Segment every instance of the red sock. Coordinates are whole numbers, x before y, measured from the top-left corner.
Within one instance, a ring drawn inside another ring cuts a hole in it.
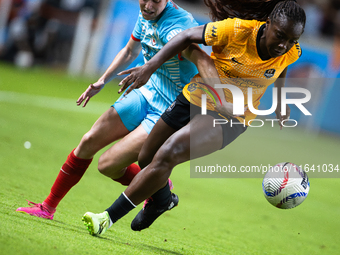
[[[114,179],[114,181],[118,182],[125,186],[128,186],[132,180],[141,170],[138,164],[133,163],[127,167],[125,172],[123,176],[117,179]]]
[[[52,208],[56,208],[59,203],[72,187],[79,182],[92,160],[93,159],[82,159],[74,155],[74,149],[68,156],[66,161],[63,165],[52,187],[49,196],[43,202],[47,204]]]

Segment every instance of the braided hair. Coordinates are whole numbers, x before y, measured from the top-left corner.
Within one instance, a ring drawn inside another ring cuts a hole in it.
[[[213,21],[223,20],[227,18],[238,18],[247,20],[251,20],[253,19],[261,21],[265,21],[269,17],[273,21],[280,17],[284,16],[297,22],[305,26],[306,16],[304,11],[296,2],[296,0],[204,0],[205,4],[210,8],[210,15]]]
[[[285,17],[290,20],[294,20],[297,23],[301,23],[305,28],[306,19],[306,15],[303,9],[294,1],[288,1],[290,0],[286,1],[279,2],[274,8],[272,12],[270,13],[269,18],[270,20],[275,21],[279,18],[281,17]]]

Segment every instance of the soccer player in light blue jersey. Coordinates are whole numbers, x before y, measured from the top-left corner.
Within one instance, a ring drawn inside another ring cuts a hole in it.
[[[29,202],[30,207],[19,207],[17,211],[44,218],[53,219],[57,205],[67,193],[81,178],[90,164],[94,155],[101,149],[115,141],[121,139],[100,156],[98,167],[99,171],[103,174],[124,185],[128,185],[134,177],[140,170],[139,166],[133,163],[138,159],[139,151],[151,130],[163,112],[167,109],[184,87],[197,72],[195,64],[189,61],[192,51],[202,51],[198,46],[193,45],[182,52],[183,56],[178,55],[170,59],[159,68],[151,77],[148,83],[140,89],[136,89],[127,95],[123,95],[96,121],[92,127],[82,138],[78,146],[69,154],[56,179],[47,198],[40,204]],[[95,83],[91,84],[79,98],[76,104],[85,106],[91,98],[104,88],[105,84],[112,80],[117,74],[128,67],[142,51],[145,63],[149,60],[174,36],[184,30],[198,25],[191,14],[179,7],[170,0],[139,0],[140,12],[134,29],[130,39],[125,47],[119,52],[103,75]],[[171,189],[171,180],[169,184]]]

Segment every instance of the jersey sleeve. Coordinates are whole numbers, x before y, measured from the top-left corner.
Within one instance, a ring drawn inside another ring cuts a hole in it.
[[[216,46],[227,45],[232,38],[234,33],[234,26],[235,20],[233,19],[226,19],[226,20],[208,23],[205,26],[203,37],[204,44],[208,46]]]
[[[302,53],[302,50],[299,44],[300,43],[296,43],[289,51],[289,52],[285,53],[287,54],[287,56],[286,60],[287,66],[293,63],[299,59]]]
[[[141,39],[142,28],[141,21],[141,15],[142,15],[140,11],[139,14],[139,15],[137,20],[133,31],[131,36],[133,40],[138,41],[142,40]]]

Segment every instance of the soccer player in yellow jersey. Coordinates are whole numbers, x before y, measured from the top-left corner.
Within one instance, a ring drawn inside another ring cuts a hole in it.
[[[122,72],[131,74],[122,81],[123,86],[121,90],[133,83],[125,93],[146,83],[152,73],[165,61],[185,49],[193,43],[201,43],[211,46],[213,51],[210,60],[210,66],[202,66],[201,62],[210,56],[200,54],[190,58],[195,63],[204,82],[212,84],[208,78],[216,77],[216,83],[232,84],[243,91],[246,103],[248,87],[253,89],[253,105],[256,109],[267,87],[274,82],[275,86],[279,89],[283,87],[288,65],[297,60],[301,54],[301,49],[297,41],[303,32],[306,20],[305,12],[294,0],[262,0],[245,1],[241,0],[204,0],[210,8],[214,22],[183,31],[171,40],[149,61],[145,65]],[[167,181],[173,168],[177,165],[188,160],[206,155],[223,148],[234,140],[247,129],[248,121],[256,116],[247,109],[244,116],[234,116],[232,111],[233,105],[233,99],[229,89],[216,89],[216,93],[209,93],[210,87],[193,79],[161,117],[152,130],[139,155],[139,165],[143,170],[137,174],[128,187],[116,201],[107,209],[114,218],[104,216],[108,213],[93,214],[90,223],[103,234],[102,228],[117,221],[145,199],[151,196],[152,198],[137,215],[131,224],[132,230],[141,230],[150,226],[155,219],[178,203],[170,192]],[[201,93],[213,95],[207,105],[207,115],[201,115]],[[212,122],[222,116],[238,125],[218,125],[213,128]],[[286,115],[281,115],[279,91],[276,113],[277,117],[281,122],[289,116],[289,110]],[[199,138],[190,140],[190,136]]]
[[[285,71],[288,65],[296,61],[301,56],[301,49],[295,38],[290,42],[289,50],[285,49],[281,46],[272,46],[269,60],[257,47],[260,47],[260,41],[266,26],[265,22],[254,20],[245,20],[235,18],[207,24],[204,28],[204,44],[212,46],[213,50],[211,57],[214,61],[215,66],[217,70],[222,83],[227,84],[234,84],[242,90],[245,99],[248,99],[248,87],[252,87],[253,97],[253,107],[258,108],[261,98],[265,92],[267,87],[273,83],[277,78],[285,76]],[[201,83],[193,82],[184,87],[183,94],[186,99],[197,106],[201,106],[201,95],[206,93],[205,85]],[[247,110],[245,114],[246,120],[237,116],[238,120],[245,123],[245,125],[249,125],[249,121],[254,119],[256,115]],[[232,103],[234,98],[229,90],[225,89],[223,92],[226,101]],[[215,101],[208,98],[207,110],[217,111]]]

